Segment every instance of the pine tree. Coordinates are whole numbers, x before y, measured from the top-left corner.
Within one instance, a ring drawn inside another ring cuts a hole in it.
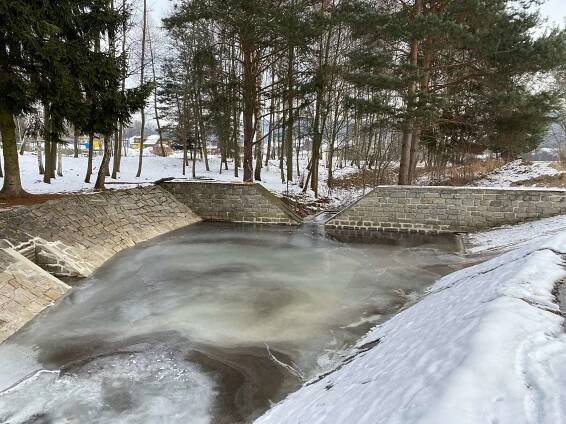
[[[254,177],[253,168],[253,150],[256,126],[256,111],[259,106],[258,82],[262,73],[262,68],[266,59],[264,52],[281,42],[281,35],[277,31],[277,21],[281,18],[286,2],[278,2],[271,0],[239,0],[227,2],[222,0],[187,0],[182,2],[173,16],[165,20],[166,27],[170,30],[179,29],[188,23],[208,20],[214,22],[224,31],[227,37],[233,37],[237,39],[241,62],[241,91],[240,96],[242,107],[244,146],[243,158],[244,181],[252,182]]]
[[[349,100],[355,108],[365,114],[381,111],[390,120],[392,130],[402,134],[399,179],[400,185],[414,182],[421,138],[426,148],[438,154],[467,143],[473,143],[512,155],[531,148],[540,142],[551,111],[556,107],[557,94],[528,86],[528,77],[551,71],[565,61],[566,34],[557,30],[536,39],[532,31],[539,22],[537,14],[529,11],[536,1],[525,1],[525,7],[518,9],[511,0],[413,0],[408,3],[361,1],[349,2],[341,9],[350,24],[357,47],[351,52],[348,78],[357,88],[373,93],[369,99],[354,97]]]

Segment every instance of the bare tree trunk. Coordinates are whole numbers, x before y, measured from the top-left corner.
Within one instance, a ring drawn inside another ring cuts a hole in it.
[[[14,197],[27,195],[22,186],[21,181],[18,157],[18,151],[15,132],[15,126],[14,117],[6,111],[0,110],[0,131],[2,138],[4,165],[5,174],[2,188],[0,192],[0,196],[5,197]]]
[[[432,63],[433,59],[432,55],[433,47],[433,39],[431,35],[429,35],[424,42],[424,54],[422,76],[420,82],[420,88],[421,92],[426,93],[429,91],[429,87],[432,68]],[[416,177],[416,170],[418,158],[418,147],[420,143],[422,131],[422,121],[416,120],[411,149],[411,153],[409,175],[409,181],[412,185]]]
[[[110,161],[112,153],[112,137],[114,137],[114,144],[118,143],[115,131],[111,131],[103,136],[103,156],[94,189],[97,191],[101,191],[105,189],[105,180],[107,176],[110,176]],[[115,58],[116,47],[115,44],[115,38],[116,34],[114,29],[110,29],[108,33],[109,55],[113,58]],[[114,12],[114,0],[110,0],[110,7]]]
[[[44,183],[50,184],[52,176],[53,171],[52,170],[53,166],[52,161],[52,150],[54,147],[51,138],[52,138],[51,127],[51,121],[50,114],[47,107],[44,107],[44,124],[45,128],[44,135],[44,140],[45,168],[44,177],[43,179]]]
[[[75,129],[74,128],[73,135],[73,140],[74,154],[74,158],[78,158],[79,156],[79,132]]]
[[[114,147],[114,154],[113,161],[112,174],[111,178],[116,180],[120,171],[121,158],[122,146],[123,146],[124,128],[122,123],[120,123],[119,126],[118,134],[115,140]]]
[[[297,121],[298,119],[297,131],[296,146],[295,159],[296,163],[295,164],[297,172],[297,177],[299,178],[301,177],[300,166],[300,154],[302,137],[301,126],[301,119],[300,112],[298,112]]]
[[[193,147],[192,152],[192,178],[195,179],[196,177],[196,166],[197,152],[197,148],[196,143]]]
[[[29,139],[25,138],[24,139],[22,142],[19,153],[23,156],[24,154],[25,148],[27,144],[28,140]]]
[[[140,81],[140,85],[144,85],[145,58],[146,41],[147,23],[147,0],[143,0],[143,13],[142,36],[142,47],[141,58]],[[138,169],[136,175],[137,179],[141,176],[143,163],[143,150],[144,146],[145,126],[145,107],[142,107],[141,114],[141,133],[139,159],[138,165]]]
[[[269,124],[269,130],[268,137],[267,150],[265,158],[265,167],[268,167],[271,156],[274,126],[275,101],[275,89],[273,84],[274,82],[274,71],[272,68],[271,81],[272,86],[271,93],[270,107]]]
[[[38,160],[38,166],[39,174],[42,175],[46,172],[45,171],[43,163],[43,158],[42,154],[41,146],[36,136],[36,152]]]
[[[241,43],[241,47],[243,56],[243,71],[244,75],[243,92],[243,110],[244,132],[244,153],[243,168],[244,172],[243,179],[244,182],[253,182],[253,141],[255,133],[254,117],[255,111],[255,104],[257,100],[256,91],[257,80],[254,70],[254,51],[250,42],[244,39]]]
[[[158,93],[158,86],[156,77],[155,60],[153,47],[150,33],[148,33],[148,37],[150,53],[150,57],[153,77],[154,89],[154,110],[156,123],[158,131],[160,148],[163,157],[167,157],[164,146],[163,141],[162,131],[160,123],[158,107],[157,99]]]
[[[233,141],[234,163],[234,175],[237,179],[239,176],[239,169],[241,165],[240,154],[239,142],[240,132],[239,111],[239,107],[235,107],[234,111],[233,122],[233,136],[232,134]]]
[[[295,52],[293,46],[289,44],[288,51],[287,85],[287,97],[288,121],[285,144],[286,156],[286,174],[287,181],[293,181],[293,152],[294,118],[294,77],[293,72]]]
[[[413,141],[413,137],[415,122],[414,111],[415,99],[417,92],[417,85],[416,81],[411,81],[408,89],[407,102],[407,111],[408,117],[403,134],[402,149],[399,173],[399,185],[410,185],[411,152]],[[414,67],[418,67],[418,59],[419,41],[415,39],[410,42],[409,64]],[[414,0],[413,16],[416,17],[422,14],[422,0]]]
[[[200,137],[200,146],[203,159],[204,157],[205,167],[206,171],[210,171],[208,159],[207,144],[206,137],[207,139],[206,129],[204,124],[204,120],[202,112],[202,106],[200,84],[200,80],[197,87],[196,98],[197,99],[196,106],[196,110],[195,117],[198,122],[198,130]]]
[[[287,118],[287,113],[283,102],[282,106],[283,110],[283,133],[280,138],[279,145],[279,165],[282,184],[286,182],[286,178],[284,164],[284,152],[286,140],[286,132],[288,131]]]
[[[313,132],[313,137],[311,157],[311,166],[310,173],[311,177],[310,182],[310,187],[317,198],[318,194],[318,175],[320,159],[320,152],[322,141],[321,115],[322,103],[322,93],[320,89],[317,95],[317,100],[315,108],[315,114]],[[308,185],[305,185],[303,191],[307,190]]]
[[[51,176],[50,174],[51,179],[55,179],[56,177],[57,163],[57,153],[59,149],[59,143],[56,141],[52,141],[51,145],[50,158],[50,170]]]
[[[109,166],[111,153],[111,149],[110,136],[106,135],[103,142],[104,144],[104,150],[102,162],[98,173],[94,189],[98,191],[101,191],[105,189],[105,185],[106,171]]]
[[[89,134],[89,145],[88,152],[87,169],[85,177],[85,183],[90,183],[93,171],[94,142],[95,136],[94,130],[90,130],[88,136]],[[95,52],[100,52],[100,36],[96,35],[94,42],[94,46]],[[91,97],[90,101],[94,103],[96,102],[96,98]],[[95,109],[95,105],[93,104],[93,114]]]
[[[182,175],[185,176],[186,174],[186,167],[188,159],[188,154],[187,147],[188,149],[187,142],[187,136],[184,137],[183,146],[183,156]]]
[[[62,177],[63,177],[63,165],[62,150],[62,146],[58,145],[57,148],[57,176]]]
[[[255,181],[261,181],[261,174],[263,159],[263,133],[261,125],[261,120],[260,118],[261,114],[260,106],[259,108],[260,103],[258,100],[257,104],[258,106],[256,110],[256,128],[255,155],[256,163],[255,167],[254,176]]]
[[[328,70],[328,66],[330,59],[331,44],[333,32],[330,28],[325,34],[321,35],[319,42],[319,48],[317,72],[317,83],[315,113],[313,128],[313,138],[310,175],[311,174],[310,186],[316,198],[318,197],[319,181],[319,173],[323,136],[329,112],[326,97],[328,91],[329,83],[333,78],[333,74]],[[323,0],[320,3],[322,13],[329,5],[329,4]],[[338,44],[340,44],[340,38],[341,30],[339,30],[338,37]],[[304,190],[306,190],[308,185],[305,185]],[[334,58],[335,63],[337,58]]]
[[[87,169],[85,179],[85,183],[90,183],[91,175],[92,177],[93,165],[94,143],[94,133],[90,132],[92,133],[89,133],[89,147],[88,152]]]
[[[327,171],[328,178],[327,179],[327,185],[331,186],[333,179],[333,169],[334,163],[333,161],[335,149],[335,145],[338,131],[337,124],[338,119],[339,107],[337,103],[335,106],[333,121],[332,132],[330,139],[328,148]]]

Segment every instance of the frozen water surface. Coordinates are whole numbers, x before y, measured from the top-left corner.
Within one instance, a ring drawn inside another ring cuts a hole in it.
[[[203,223],[173,233],[120,254],[53,307],[0,346],[0,422],[13,424],[50,423],[227,423],[248,422],[301,385],[301,379],[308,379],[332,366],[360,336],[418,298],[429,284],[463,264],[450,243],[344,243],[324,237],[315,226],[297,229],[249,227]]]

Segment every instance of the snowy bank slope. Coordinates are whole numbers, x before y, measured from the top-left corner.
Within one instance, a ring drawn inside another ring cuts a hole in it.
[[[510,162],[501,168],[489,174],[485,177],[473,183],[474,186],[487,187],[510,187],[515,183],[525,181],[544,176],[552,176],[559,175],[561,172],[551,166],[553,162],[544,162],[540,161],[534,162],[525,162],[521,159]]]
[[[368,423],[375,424],[517,424],[526,423],[555,424],[566,423],[566,336],[556,300],[552,292],[557,282],[566,276],[562,256],[566,251],[566,233],[544,239],[510,252],[479,265],[452,274],[438,281],[423,300],[370,332],[357,346],[357,356],[331,374],[304,387],[258,419],[255,423],[292,424]]]
[[[506,226],[481,232],[473,233],[467,236],[467,249],[468,253],[476,254],[494,251],[507,250],[521,246],[550,235],[566,232],[566,215],[559,215],[561,216],[552,217],[510,226]]]

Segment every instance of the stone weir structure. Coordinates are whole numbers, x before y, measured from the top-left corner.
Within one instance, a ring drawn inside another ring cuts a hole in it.
[[[341,234],[383,232],[398,232],[432,234],[470,232],[507,224],[512,224],[566,213],[566,190],[510,188],[474,188],[395,186],[383,186],[375,189],[355,203],[330,219],[326,224],[326,229],[331,233]]]
[[[77,194],[35,205],[11,208],[0,211],[0,343],[15,332],[46,307],[61,297],[70,287],[56,277],[88,277],[101,265],[118,252],[150,239],[203,220],[213,220],[262,224],[296,225],[301,221],[276,198],[257,184],[222,184],[199,182],[184,182],[127,190],[108,191],[92,194]]]
[[[163,188],[173,194],[175,198],[192,209],[196,213],[205,220],[227,222],[262,224],[297,225],[301,223],[302,219],[282,201],[261,185],[257,184],[210,182],[206,183],[190,181],[172,181],[159,184]]]

